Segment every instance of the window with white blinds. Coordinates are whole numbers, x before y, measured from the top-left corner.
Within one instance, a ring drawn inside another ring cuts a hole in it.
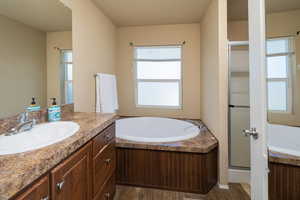
[[[143,46],[141,47],[134,47],[134,64],[136,91],[135,90],[136,100],[136,107],[149,107],[172,108],[177,109],[181,108],[182,100],[182,46]]]

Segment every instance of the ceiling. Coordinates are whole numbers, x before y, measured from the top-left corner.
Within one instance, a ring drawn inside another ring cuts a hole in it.
[[[98,7],[118,26],[128,26],[151,25],[174,24],[195,23],[199,22],[204,12],[208,6],[211,0],[125,0],[93,0]]]
[[[228,0],[228,19],[231,20],[243,20],[248,18],[248,0]],[[300,9],[300,0],[266,0],[266,9],[268,13],[278,12],[282,12],[292,10]]]
[[[15,20],[32,27],[42,31],[48,32],[57,31],[64,31],[72,29],[72,13],[70,9],[64,6],[65,5],[59,1],[61,0],[0,0],[0,14],[9,18]]]

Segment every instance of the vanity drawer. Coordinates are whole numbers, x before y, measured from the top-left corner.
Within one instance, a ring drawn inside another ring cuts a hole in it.
[[[49,177],[47,176],[41,179],[33,185],[23,193],[14,200],[50,200],[49,183]]]
[[[94,199],[95,200],[113,200],[114,198],[116,186],[115,179],[115,175],[113,175],[106,183],[103,187],[102,189]]]
[[[110,177],[114,174],[116,167],[116,157],[115,142],[112,142],[98,155],[93,159],[93,186],[94,196],[97,195],[103,186],[105,182]]]
[[[92,178],[91,174],[92,166],[92,143],[90,142],[77,151],[72,155],[64,161],[62,162],[51,171],[51,193],[52,197],[51,200],[90,200],[92,195]]]
[[[97,156],[104,146],[111,142],[115,137],[115,123],[113,123],[105,129],[97,136],[93,139],[93,155],[94,157]]]

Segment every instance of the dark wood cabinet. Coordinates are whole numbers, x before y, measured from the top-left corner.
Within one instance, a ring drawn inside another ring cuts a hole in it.
[[[21,194],[13,199],[16,200],[93,200],[113,200],[115,189],[116,150],[115,149],[115,122],[101,132],[90,141],[70,156],[48,172],[46,176],[40,179],[21,192]]]
[[[116,186],[115,180],[115,176],[111,176],[113,177],[110,177],[100,191],[96,196],[94,199],[95,200],[112,200],[114,199],[115,189],[115,184]]]
[[[49,183],[49,177],[47,176],[42,178],[35,183],[29,188],[16,198],[16,200],[50,200]]]
[[[94,196],[96,196],[100,191],[106,181],[114,174],[116,167],[116,158],[115,143],[113,142],[106,146],[104,150],[96,156],[94,157],[93,162],[93,180]]]
[[[101,151],[105,149],[105,148],[109,143],[115,139],[115,123],[114,123],[108,127],[101,132],[101,134],[97,135],[93,140],[93,155],[94,157],[98,155]]]
[[[100,134],[93,139],[93,169],[92,167],[93,175],[93,195],[94,199],[103,199],[108,200],[112,198],[113,191],[115,190],[115,185],[113,188],[111,183],[115,184],[115,179],[111,180],[115,173],[116,165],[116,159],[115,136],[115,124],[108,127]],[[107,192],[102,192],[105,190]]]
[[[59,165],[51,171],[51,184],[52,200],[65,200],[69,199],[76,200],[91,200],[91,157],[92,143],[89,143],[73,155]]]

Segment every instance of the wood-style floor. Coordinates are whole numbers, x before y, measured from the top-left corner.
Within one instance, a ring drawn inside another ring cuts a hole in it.
[[[207,195],[202,195],[186,193],[170,191],[153,189],[146,188],[142,188],[123,186],[117,186],[116,196],[114,200],[250,200],[250,198],[246,192],[243,189],[240,184],[230,184],[230,190],[219,189],[218,187],[214,187]]]

